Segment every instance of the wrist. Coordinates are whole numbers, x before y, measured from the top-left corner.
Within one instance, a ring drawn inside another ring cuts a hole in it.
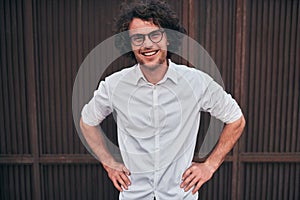
[[[220,162],[215,161],[208,158],[204,163],[207,167],[212,173],[216,173],[214,172],[219,168],[220,164],[219,165]]]
[[[107,171],[109,170],[109,165],[108,165],[105,163],[101,163],[104,169]]]
[[[114,159],[109,159],[111,160],[106,160],[105,162],[101,162],[102,165],[105,170],[107,171],[112,168],[114,168],[112,167],[116,164],[115,163]]]

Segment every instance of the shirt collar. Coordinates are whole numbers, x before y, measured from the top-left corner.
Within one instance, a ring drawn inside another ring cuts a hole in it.
[[[158,84],[165,82],[168,78],[176,84],[178,83],[178,75],[176,70],[175,69],[174,63],[169,59],[168,62],[169,64],[168,69],[165,75],[162,80],[159,81]],[[142,72],[139,64],[136,64],[135,67],[135,75],[133,79],[134,84],[136,85],[138,84],[140,80],[144,80],[146,83],[147,81]]]

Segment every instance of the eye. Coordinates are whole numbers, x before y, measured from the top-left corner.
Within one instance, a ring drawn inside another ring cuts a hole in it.
[[[144,35],[140,34],[136,34],[136,35],[131,36],[131,41],[136,44],[142,43],[144,40]]]
[[[161,38],[161,32],[159,31],[154,31],[156,32],[152,32],[150,35],[151,39],[156,40]]]
[[[157,30],[152,32],[149,34],[149,36],[152,41],[153,42],[157,43],[161,41],[162,40],[163,32],[161,30]]]

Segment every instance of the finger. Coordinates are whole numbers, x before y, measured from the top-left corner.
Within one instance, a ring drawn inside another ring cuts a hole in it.
[[[195,178],[187,185],[189,186],[185,187],[184,191],[186,192],[190,190],[192,187],[196,185],[196,183],[200,181],[199,179]]]
[[[183,180],[187,179],[185,178],[188,177],[192,172],[192,171],[189,167],[184,173],[182,177]]]
[[[123,173],[120,175],[123,180],[126,184],[128,187],[131,183],[131,182],[126,174]]]
[[[123,169],[122,169],[125,174],[129,176],[130,174],[130,172],[124,165]]]
[[[122,192],[123,190],[118,183],[117,179],[115,179],[112,181],[115,187],[118,191]]]
[[[194,179],[195,175],[191,174],[190,175],[186,177],[183,181],[180,186],[182,188],[186,187],[186,185],[187,185]]]
[[[120,183],[118,184],[124,187],[122,188],[126,188],[124,189],[128,190],[128,186],[127,185],[124,181],[120,175],[119,178],[116,180]]]
[[[192,194],[195,194],[201,187],[204,183],[204,181],[200,180],[195,187],[192,192]]]

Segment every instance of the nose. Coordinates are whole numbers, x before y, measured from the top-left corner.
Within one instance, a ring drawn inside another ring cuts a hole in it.
[[[150,39],[149,36],[145,36],[145,39],[143,45],[145,47],[150,47],[154,44],[153,43]]]

